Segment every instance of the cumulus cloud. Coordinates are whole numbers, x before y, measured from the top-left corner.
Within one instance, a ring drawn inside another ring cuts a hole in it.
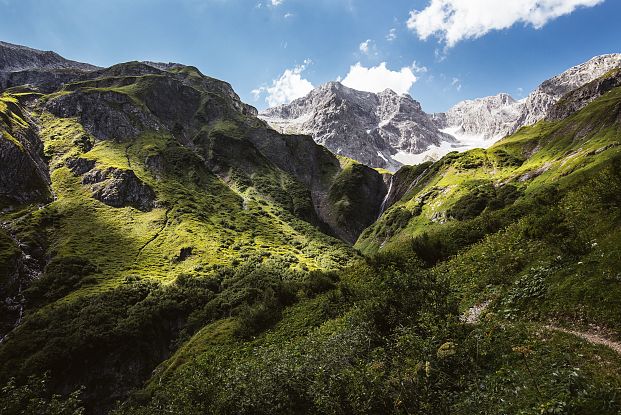
[[[387,89],[391,89],[398,93],[408,93],[410,89],[417,79],[411,67],[404,67],[397,71],[393,71],[388,69],[385,62],[380,63],[378,66],[366,68],[359,62],[350,67],[348,74],[342,81],[343,85],[359,90],[377,93]]]
[[[367,40],[361,43],[360,42],[359,49],[360,51],[365,54],[369,54],[371,46],[371,42],[373,42],[369,39],[367,39]]]
[[[386,40],[390,42],[394,41],[397,37],[396,29],[394,28],[391,28],[386,36]]]
[[[271,86],[263,86],[251,91],[257,101],[262,95],[266,94],[265,100],[270,107],[288,103],[295,99],[305,96],[314,88],[311,82],[303,78],[302,74],[311,62],[308,58],[302,65],[299,65],[292,69],[286,69],[282,75],[277,79],[273,80]]]
[[[414,73],[424,73],[428,72],[428,68],[426,66],[420,65],[416,62],[418,61],[413,61],[411,67]]]
[[[428,6],[422,10],[411,11],[407,24],[409,29],[415,31],[421,40],[427,39],[431,36],[437,36],[450,48],[462,40],[478,38],[493,30],[500,30],[509,28],[517,23],[521,23],[532,26],[537,29],[543,27],[546,23],[559,17],[571,13],[579,7],[592,7],[603,2],[603,0],[460,0],[429,0]]]
[[[278,6],[283,3],[283,0],[271,0],[271,5],[274,6]]]

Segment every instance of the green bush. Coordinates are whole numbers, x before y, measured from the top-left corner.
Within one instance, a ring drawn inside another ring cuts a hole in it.
[[[3,386],[0,389],[0,412],[4,415],[83,415],[85,411],[80,400],[81,390],[78,390],[64,397],[52,393],[49,389],[49,377],[46,375],[42,377],[31,376],[22,384],[18,384],[16,380],[12,378]]]
[[[33,282],[24,294],[31,306],[39,307],[43,305],[54,301],[64,296],[78,288],[84,283],[84,278],[94,273],[98,268],[88,260],[81,257],[67,256],[69,257],[56,257],[45,269],[43,276]]]

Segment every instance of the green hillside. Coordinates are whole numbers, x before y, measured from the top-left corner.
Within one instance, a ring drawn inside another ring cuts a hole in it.
[[[246,328],[252,313],[206,326],[156,370],[144,389],[136,392],[116,413],[249,413],[288,413],[581,414],[615,414],[621,409],[619,368],[621,363],[619,353],[560,330],[565,326],[601,337],[619,338],[620,205],[621,168],[620,139],[621,90],[614,90],[561,122],[543,122],[505,139],[489,149],[451,154],[434,164],[403,168],[393,179],[398,183],[415,183],[382,217],[364,232],[356,244],[368,257],[345,270],[322,277],[334,282],[334,288],[285,309],[276,326],[242,342],[236,334],[236,323]],[[464,324],[470,306],[481,305],[475,318]]]
[[[614,348],[621,336],[621,88],[614,88],[570,115],[524,128],[486,150],[451,153],[437,162],[405,167],[391,177],[349,159],[338,158],[306,136],[281,135],[256,118],[254,109],[242,103],[228,84],[202,75],[196,68],[174,65],[165,70],[135,62],[87,73],[49,94],[33,86],[7,89],[0,98],[0,183],[6,191],[0,192],[0,288],[7,299],[0,307],[0,414],[301,414],[618,414],[621,410],[621,356]],[[557,114],[580,106],[568,94]]]

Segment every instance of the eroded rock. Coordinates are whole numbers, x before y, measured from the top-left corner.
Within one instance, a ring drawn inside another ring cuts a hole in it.
[[[156,196],[152,188],[140,180],[135,174],[133,170],[129,170],[114,168],[109,168],[104,170],[92,169],[83,176],[82,183],[90,186],[93,192],[93,197],[105,204],[114,207],[123,207],[130,206],[142,211],[149,211],[155,207]]]

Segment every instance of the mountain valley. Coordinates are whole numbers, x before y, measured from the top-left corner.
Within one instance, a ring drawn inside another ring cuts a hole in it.
[[[520,102],[505,94],[462,102],[444,113],[428,115],[414,98],[387,90],[377,94],[354,90],[333,81],[288,104],[260,112],[240,99],[229,83],[202,74],[197,68],[176,63],[128,62],[105,68],[67,60],[58,55],[0,41],[0,414],[349,414],[353,413],[498,414],[615,414],[621,412],[621,357],[615,348],[621,337],[621,54],[603,55],[554,77]]]

